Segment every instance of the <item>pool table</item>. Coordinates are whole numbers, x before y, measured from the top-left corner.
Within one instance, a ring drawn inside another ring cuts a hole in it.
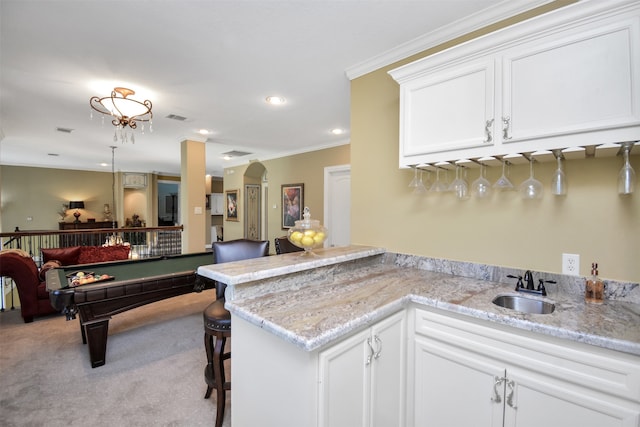
[[[68,320],[74,319],[78,313],[83,343],[88,345],[91,364],[93,368],[105,365],[105,361],[109,319],[114,315],[137,307],[168,298],[192,292],[198,292],[215,287],[215,281],[197,275],[196,271],[199,266],[213,263],[213,256],[211,252],[158,257],[136,260],[119,261],[61,267],[49,270],[46,274],[46,282],[52,306],[65,314]],[[68,274],[79,271],[111,276],[108,280],[69,288]]]

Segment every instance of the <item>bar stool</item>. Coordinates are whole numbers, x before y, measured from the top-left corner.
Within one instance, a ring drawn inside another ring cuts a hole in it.
[[[214,388],[216,390],[217,400],[217,404],[216,427],[222,426],[226,403],[226,391],[231,390],[231,383],[226,380],[224,361],[232,357],[230,352],[224,353],[226,339],[231,336],[231,317],[229,311],[224,308],[224,299],[220,299],[215,301],[206,308],[203,313],[204,323],[204,336],[205,348],[208,362],[205,368],[204,375],[207,386],[207,390],[204,398],[208,400]]]
[[[224,292],[227,285],[216,282],[216,300],[204,309],[203,313],[204,327],[204,341],[207,358],[207,364],[204,371],[205,381],[207,388],[204,398],[208,399],[211,395],[214,388],[216,390],[217,404],[216,427],[221,427],[223,422],[226,403],[226,391],[231,390],[231,382],[227,381],[224,365],[224,361],[231,358],[231,352],[224,352],[226,342],[231,336],[231,317],[229,311],[224,308]],[[212,246],[214,258],[214,264],[249,259],[269,255],[269,241],[254,241],[246,239],[240,239],[224,242],[213,242]]]

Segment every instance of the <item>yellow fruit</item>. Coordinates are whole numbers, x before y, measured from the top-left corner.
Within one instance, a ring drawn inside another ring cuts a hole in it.
[[[302,233],[298,231],[293,231],[295,232],[291,233],[290,237],[289,237],[292,242],[297,243],[303,238],[303,233]]]
[[[313,230],[305,230],[304,233],[305,236],[313,238],[315,236],[316,232]]]
[[[313,239],[316,244],[320,244],[324,242],[325,238],[325,234],[322,232],[318,232],[313,238]]]
[[[300,242],[303,246],[307,247],[312,246],[314,245],[314,241],[313,237],[307,236],[303,236]]]

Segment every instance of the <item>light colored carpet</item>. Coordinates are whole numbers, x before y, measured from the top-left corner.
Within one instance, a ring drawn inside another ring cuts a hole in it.
[[[213,426],[217,407],[215,393],[208,400],[203,399],[206,388],[203,375],[206,358],[203,342],[203,328],[202,311],[215,297],[214,289],[161,301],[114,316],[110,322],[105,365],[94,369],[90,366],[87,346],[82,344],[78,320],[66,321],[62,314],[39,318],[29,324],[23,323],[18,310],[0,313],[0,424],[4,426],[130,426]],[[230,427],[230,393],[228,393],[224,427]]]

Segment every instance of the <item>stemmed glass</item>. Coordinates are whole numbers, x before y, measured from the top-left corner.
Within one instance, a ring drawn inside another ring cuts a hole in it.
[[[438,167],[436,170],[436,180],[432,185],[429,190],[429,191],[434,192],[444,192],[448,190],[448,186],[440,179],[440,174],[441,168]]]
[[[484,199],[490,197],[492,193],[492,189],[491,184],[486,178],[485,174],[486,170],[485,171],[486,166],[481,163],[480,166],[480,175],[477,179],[472,182],[471,187],[472,191],[477,198]]]
[[[408,187],[413,188],[414,188],[417,186],[418,180],[418,172],[417,167],[414,167],[414,176],[412,180],[410,182],[408,186]]]
[[[427,192],[427,189],[423,181],[423,172],[421,168],[419,171],[419,177],[416,185],[414,188],[413,193],[416,194],[423,194]]]
[[[500,178],[494,183],[493,188],[502,191],[507,191],[514,190],[515,188],[511,181],[507,178],[506,173],[506,169],[507,161],[503,159],[502,162],[502,174]]]
[[[543,191],[543,186],[541,182],[534,178],[533,169],[533,163],[534,161],[532,157],[529,161],[530,163],[530,177],[526,180],[520,185],[520,190],[521,194],[524,199],[538,199],[542,197]]]
[[[449,187],[449,190],[454,192],[456,196],[459,200],[465,200],[469,199],[469,187],[467,182],[462,175],[462,166],[458,165],[456,167],[456,177]]]
[[[556,155],[557,163],[557,168],[553,176],[551,184],[552,194],[560,196],[563,196],[567,194],[567,182],[566,175],[562,167],[562,154],[558,151],[553,153]]]
[[[621,195],[625,195],[632,194],[635,189],[636,175],[633,169],[630,164],[629,157],[629,153],[631,149],[632,145],[628,143],[623,145],[624,164],[618,175],[618,193]]]

